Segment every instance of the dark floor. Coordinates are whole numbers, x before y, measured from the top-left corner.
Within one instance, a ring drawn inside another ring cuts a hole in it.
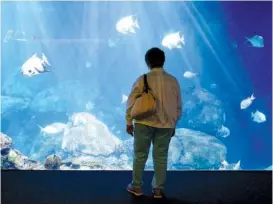
[[[165,201],[155,201],[151,198],[150,181],[153,172],[146,172],[144,179],[144,191],[148,195],[137,199],[129,195],[126,191],[126,185],[131,181],[131,172],[127,171],[2,171],[2,203],[5,204],[33,204],[51,204],[55,203],[62,204],[128,204],[143,203],[147,204],[152,203],[176,204],[189,203],[242,203],[247,201],[247,203],[268,204],[272,204],[272,171],[258,171],[254,172],[240,171],[231,171],[227,172],[219,171],[185,171],[181,172],[177,171],[168,172],[168,179],[166,185],[166,193],[169,199]]]

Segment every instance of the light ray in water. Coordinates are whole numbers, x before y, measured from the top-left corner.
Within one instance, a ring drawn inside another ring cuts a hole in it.
[[[174,32],[179,30],[184,36],[186,44],[185,46],[183,45],[184,48],[180,50],[176,50],[176,52],[180,55],[185,66],[182,67],[180,74],[181,77],[185,71],[198,72],[198,74],[201,70],[201,60],[198,49],[195,49],[198,47],[193,36],[194,36],[188,24],[188,20],[183,20],[188,18],[185,12],[178,12],[182,9],[183,11],[184,4],[189,3],[187,2],[179,2],[179,6],[177,6],[177,12],[173,12],[173,6],[175,5],[169,4],[165,4],[161,2],[157,2],[157,10],[159,11],[163,18],[162,18],[166,32],[166,33],[163,34],[169,34],[167,33],[171,31]],[[192,82],[196,88],[200,88],[201,87],[200,83],[200,79],[194,78],[193,77]]]
[[[198,10],[195,6],[196,5],[192,4],[192,7],[195,12],[199,18],[202,24],[206,29],[207,33],[209,34],[212,39],[214,43],[218,45],[219,44],[215,37],[210,28],[206,22],[203,16]]]
[[[235,82],[232,77],[228,72],[228,69],[226,67],[222,62],[217,53],[210,42],[209,41],[205,33],[202,29],[200,25],[196,19],[195,15],[193,13],[190,9],[188,5],[189,4],[183,4],[184,8],[184,9],[192,20],[195,26],[205,42],[210,49],[212,53],[222,69],[225,74],[226,77],[229,81],[231,85],[235,86],[237,91],[239,90],[239,88],[237,84]],[[197,12],[198,14],[198,11]]]

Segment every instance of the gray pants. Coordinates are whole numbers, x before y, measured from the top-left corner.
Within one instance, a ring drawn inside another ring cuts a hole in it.
[[[152,188],[164,189],[164,185],[166,178],[167,167],[168,151],[172,135],[174,129],[170,128],[157,128],[148,126],[141,124],[135,124],[134,133],[134,153],[133,172],[133,176],[132,187],[136,188],[140,188],[142,185],[142,179],[145,166],[148,156],[150,147],[152,141],[153,145],[153,154],[154,170],[154,174],[152,182]]]

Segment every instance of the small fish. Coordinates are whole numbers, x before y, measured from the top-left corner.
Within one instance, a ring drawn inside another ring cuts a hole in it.
[[[127,96],[123,94],[122,97],[122,104],[126,103],[128,99],[128,96]]]
[[[167,35],[163,38],[162,43],[163,46],[168,48],[171,49],[178,48],[182,48],[182,44],[185,45],[185,42],[184,35],[180,35],[180,32],[175,32],[177,33],[174,33]]]
[[[234,165],[233,170],[240,170],[240,160]]]
[[[247,44],[249,42],[251,45],[251,47],[262,48],[264,47],[264,40],[262,36],[256,35],[250,38],[246,37],[245,36]]]
[[[266,117],[265,114],[264,114],[261,112],[257,110],[254,114],[252,111],[251,116],[251,117],[253,121],[258,123],[262,123],[266,121]]]
[[[22,65],[21,70],[21,74],[25,76],[30,77],[41,74],[42,73],[48,72],[50,71],[46,68],[47,64],[49,67],[50,65],[45,55],[43,53],[42,55],[42,59],[38,58],[36,53],[31,57]]]
[[[221,162],[221,168],[220,166],[219,170],[239,170],[241,169],[240,164],[240,160],[235,164],[230,164],[225,160]]]
[[[67,130],[68,128],[66,124],[62,123],[54,123],[50,125],[48,125],[45,127],[38,126],[43,134],[55,134],[63,132]]]
[[[85,107],[87,111],[89,111],[93,109],[94,108],[94,104],[93,103],[89,101],[86,105]]]
[[[189,124],[193,124],[193,120],[189,120],[188,123]]]
[[[230,134],[230,130],[226,127],[222,125],[220,129],[219,129],[217,133],[218,135],[219,136],[225,138],[229,136]]]
[[[111,47],[115,47],[120,40],[121,39],[116,38],[118,39],[109,39],[108,42],[108,46]]]
[[[198,74],[188,71],[187,71],[182,75],[186,78],[192,78],[196,76]]]
[[[6,34],[4,39],[4,43],[6,43],[10,40],[21,41],[21,42],[25,42],[27,41],[25,37],[25,32],[16,31],[16,32],[12,30],[9,30]]]
[[[217,84],[214,83],[210,85],[210,88],[213,89],[217,88]]]
[[[14,31],[12,30],[8,30],[6,34],[4,39],[4,43],[6,43],[10,40],[11,40],[14,34]]]
[[[253,93],[251,96],[241,101],[240,106],[241,109],[245,109],[249,107],[252,103],[255,98],[256,100],[256,98]]]
[[[132,33],[136,33],[136,28],[140,29],[138,21],[135,15],[129,15],[131,16],[127,16],[120,19],[116,24],[116,30],[121,33],[124,34]]]
[[[221,164],[223,167],[227,167],[228,166],[228,162],[225,160],[221,162]]]

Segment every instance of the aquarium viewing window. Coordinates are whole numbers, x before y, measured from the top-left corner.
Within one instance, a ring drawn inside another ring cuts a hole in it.
[[[231,10],[231,2],[129,2],[68,2],[48,1],[38,2],[6,1],[2,3],[1,30],[1,169],[52,170],[132,170],[133,156],[133,137],[127,134],[125,117],[126,103],[133,84],[140,75],[148,72],[144,57],[146,51],[152,47],[158,47],[164,51],[166,56],[165,70],[176,77],[181,87],[183,114],[176,127],[176,133],[170,144],[167,170],[257,170],[272,169],[272,57],[271,14],[266,12],[262,15],[268,15],[268,21],[260,21],[257,14],[250,13],[246,10],[239,11],[248,18],[234,19],[231,12],[238,12],[240,8]],[[150,153],[146,165],[145,170],[153,170],[153,161]]]

